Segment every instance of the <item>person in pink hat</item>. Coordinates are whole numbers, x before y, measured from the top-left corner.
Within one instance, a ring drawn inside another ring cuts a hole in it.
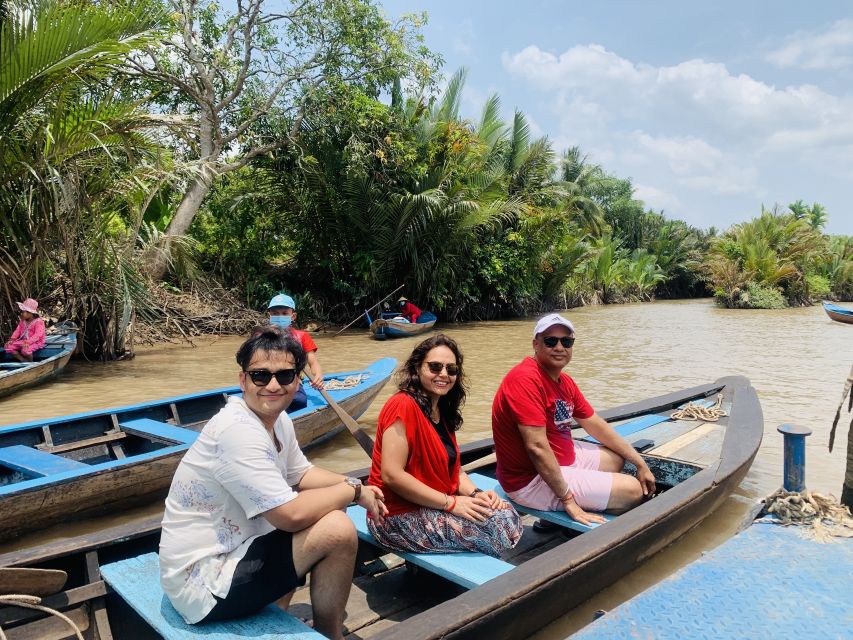
[[[38,302],[32,298],[28,298],[22,302],[17,302],[20,312],[20,320],[10,339],[5,345],[5,351],[17,360],[23,362],[33,362],[33,353],[44,346],[46,342],[46,333],[44,321],[38,316]]]

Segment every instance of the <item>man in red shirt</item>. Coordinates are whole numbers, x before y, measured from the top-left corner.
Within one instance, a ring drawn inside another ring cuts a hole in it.
[[[412,323],[417,323],[419,317],[422,313],[421,309],[420,309],[405,297],[401,297],[398,301],[401,309],[401,315]]]
[[[500,386],[493,402],[492,423],[497,461],[497,478],[509,497],[523,506],[540,510],[563,510],[572,518],[584,524],[605,522],[601,516],[587,511],[625,512],[655,492],[655,479],[642,457],[604,419],[597,415],[572,379],[562,371],[571,361],[575,332],[571,322],[558,314],[549,314],[536,323],[533,342],[534,357],[527,357],[507,374]],[[575,422],[604,446],[572,440],[571,427]],[[626,460],[637,466],[637,478],[620,472]]]

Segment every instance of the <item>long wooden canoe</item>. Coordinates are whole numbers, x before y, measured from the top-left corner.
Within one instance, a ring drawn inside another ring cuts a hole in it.
[[[848,309],[828,302],[823,302],[823,307],[828,316],[835,321],[849,324],[853,324],[853,310]]]
[[[659,494],[634,509],[594,528],[578,526],[540,533],[533,529],[534,515],[524,515],[525,530],[519,545],[500,559],[479,558],[487,569],[497,567],[493,578],[480,582],[475,566],[479,561],[470,554],[435,555],[402,560],[362,540],[358,568],[344,622],[349,632],[361,638],[428,640],[443,638],[523,639],[615,581],[700,522],[724,501],[745,475],[760,445],[763,429],[762,413],[756,393],[744,377],[730,377],[706,384],[601,412],[629,441],[652,440],[655,444],[643,454],[658,480]],[[66,568],[70,574],[85,574],[87,551],[89,571],[99,558],[106,563],[156,550],[161,511],[105,528],[96,524],[90,533],[71,537],[41,535],[30,545],[0,552],[0,566]],[[108,591],[97,577],[69,584],[65,591],[44,601],[70,611],[85,605],[97,610],[97,598]],[[690,400],[713,401],[719,393],[728,415],[715,422],[669,420],[673,411]],[[105,601],[114,637],[129,637],[144,624],[119,598]],[[492,441],[484,440],[462,448],[463,464],[492,452]],[[307,590],[301,589],[289,607],[296,616],[310,616]],[[0,622],[29,620],[34,614],[20,610],[0,609]],[[477,470],[481,486],[493,479],[493,467],[487,465]],[[365,477],[367,469],[351,471],[351,475]],[[100,619],[90,615],[93,624]]]
[[[435,315],[427,311],[419,315],[417,323],[406,322],[398,313],[382,313],[378,319],[374,320],[365,312],[370,332],[373,338],[380,340],[391,338],[409,337],[422,334],[431,330],[435,324],[437,319]]]
[[[18,362],[0,347],[0,397],[5,396],[23,389],[43,382],[60,374],[67,364],[77,345],[76,330],[62,325],[58,325],[55,333],[48,334],[45,346],[33,354],[33,362]]]
[[[238,386],[118,408],[0,427],[0,541],[40,528],[49,523],[101,512],[120,510],[141,502],[164,497],[180,459],[197,436],[197,431],[224,406],[228,396],[241,393]],[[327,386],[349,378],[355,386],[329,390],[330,396],[352,416],[358,417],[365,411],[389,378],[396,364],[392,357],[377,361],[363,370],[325,375]],[[345,428],[318,392],[306,385],[308,406],[291,414],[300,444],[305,449]]]

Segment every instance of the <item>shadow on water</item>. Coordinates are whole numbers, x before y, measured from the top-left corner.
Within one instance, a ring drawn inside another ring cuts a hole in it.
[[[589,622],[595,609],[609,609],[658,581],[731,536],[751,504],[781,484],[782,444],[775,427],[784,422],[803,423],[815,431],[807,441],[807,483],[812,489],[839,494],[844,474],[847,429],[839,429],[835,453],[827,453],[828,432],[850,365],[853,327],[830,321],[820,307],[771,311],[735,311],[716,308],[710,299],[574,309],[565,313],[576,324],[578,337],[569,371],[595,408],[603,408],[737,374],[748,376],[758,391],[765,417],[765,438],[757,458],[741,487],[721,508],[679,542],[651,559],[619,582],[534,636],[539,640],[562,638]],[[60,379],[0,401],[0,422],[7,424],[69,413],[99,409],[236,384],[237,367],[233,356],[242,339],[230,337],[196,342],[196,346],[170,345],[141,349],[133,361],[110,363],[72,363]],[[490,403],[504,373],[530,352],[534,319],[438,326],[459,341],[463,350],[470,389],[460,441],[467,442],[490,436]],[[363,330],[351,330],[338,338],[326,333],[316,336],[321,364],[326,372],[354,369],[380,357],[406,358],[418,339],[372,341]],[[368,465],[368,459],[346,432],[311,452],[316,463],[341,471]],[[372,433],[382,404],[394,390],[390,382],[360,421]]]

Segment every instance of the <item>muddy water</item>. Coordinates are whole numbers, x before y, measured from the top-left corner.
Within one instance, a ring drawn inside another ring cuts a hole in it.
[[[595,609],[609,609],[661,579],[732,535],[750,503],[775,489],[781,483],[781,439],[775,428],[784,421],[807,425],[816,432],[807,441],[807,483],[810,488],[839,494],[844,474],[847,422],[843,419],[833,455],[827,452],[828,431],[853,357],[853,327],[830,321],[820,307],[774,311],[731,311],[716,308],[710,300],[583,308],[565,312],[577,326],[578,338],[569,370],[594,407],[602,408],[711,381],[725,375],[740,374],[749,377],[759,393],[765,416],[765,439],[753,466],[739,490],[712,516],[691,533],[604,592],[536,635],[539,640],[561,639],[587,622]],[[195,346],[173,345],[141,349],[133,361],[103,364],[72,363],[59,379],[0,402],[0,423],[5,424],[127,404],[236,384],[236,366],[233,356],[240,338],[199,341]],[[490,436],[489,414],[492,397],[504,373],[529,352],[534,319],[440,327],[460,342],[471,387],[459,440],[467,442]],[[320,361],[326,371],[356,369],[379,357],[405,358],[417,339],[374,342],[364,332],[354,330],[334,339],[331,333],[315,336]],[[367,458],[346,433],[318,449],[311,456],[315,462],[339,471],[367,465]],[[360,421],[372,429],[382,403],[393,392],[389,384]]]

